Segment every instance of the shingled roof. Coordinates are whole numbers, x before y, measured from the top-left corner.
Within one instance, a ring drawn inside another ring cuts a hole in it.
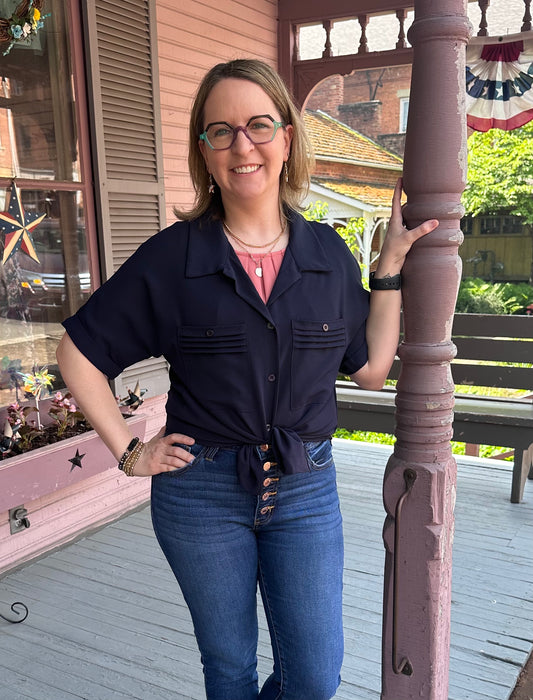
[[[390,186],[343,180],[342,181],[317,177],[313,177],[311,181],[321,186],[338,194],[343,195],[378,208],[389,208],[391,204],[394,188]]]
[[[313,145],[317,159],[328,159],[345,161],[368,166],[390,167],[394,171],[402,168],[402,159],[395,154],[390,152],[372,140],[327,114],[321,111],[306,110],[304,114],[304,120],[306,128]]]

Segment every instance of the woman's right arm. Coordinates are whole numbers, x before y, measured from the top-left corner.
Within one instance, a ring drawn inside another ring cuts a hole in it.
[[[107,377],[84,356],[66,332],[59,344],[56,355],[63,379],[89,422],[118,461],[127,448],[132,438],[131,434],[109,385]],[[195,441],[186,435],[172,434],[164,437],[164,428],[147,443],[134,469],[135,476],[150,476],[158,473],[183,467],[194,458],[189,452],[179,447],[174,447],[173,443],[192,445]]]

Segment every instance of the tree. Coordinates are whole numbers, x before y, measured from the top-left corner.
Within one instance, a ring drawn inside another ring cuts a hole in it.
[[[496,214],[503,211],[522,217],[525,223],[533,224],[533,120],[522,127],[511,131],[492,129],[484,133],[476,132],[471,135],[468,141],[468,182],[462,198],[467,213],[476,216],[482,214]]]

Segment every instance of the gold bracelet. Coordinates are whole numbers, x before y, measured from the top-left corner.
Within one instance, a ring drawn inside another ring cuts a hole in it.
[[[134,467],[141,455],[143,451],[144,447],[144,442],[139,441],[129,453],[124,461],[122,468],[126,476],[130,477],[134,476],[133,471]]]

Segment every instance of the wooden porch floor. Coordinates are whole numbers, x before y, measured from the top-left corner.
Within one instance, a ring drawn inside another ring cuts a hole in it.
[[[31,613],[23,624],[12,625],[0,619],[0,698],[24,700],[125,700],[192,700],[204,698],[199,658],[186,607],[152,533],[147,507],[4,577],[0,582],[1,612],[8,614],[8,605],[19,599],[27,604]],[[512,505],[509,501],[511,474],[506,464],[462,457],[459,466],[454,557],[451,664],[449,700],[507,700],[533,643],[533,483],[526,484],[524,503]],[[382,474],[391,448],[334,440],[346,536],[345,615],[346,653],[342,684],[335,698],[346,700],[379,700],[380,687],[380,644],[383,549],[380,535],[384,517],[381,501]],[[262,679],[269,673],[269,647],[265,622],[262,616],[258,666]]]

